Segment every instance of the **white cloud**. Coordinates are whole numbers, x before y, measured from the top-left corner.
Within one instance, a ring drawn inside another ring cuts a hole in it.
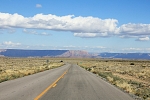
[[[99,34],[95,33],[74,33],[74,36],[86,38],[93,38],[97,36]]]
[[[0,13],[0,29],[4,29],[17,28],[28,27],[29,29],[29,26],[27,26],[28,24],[27,25],[29,18],[25,18],[24,16],[16,14],[17,13],[13,14],[5,13]]]
[[[38,35],[41,35],[48,36],[52,34],[50,34],[45,32],[43,32]]]
[[[149,41],[150,40],[149,37],[141,37],[136,40],[140,41]]]
[[[20,46],[22,44],[20,43],[14,43],[11,41],[6,41],[2,43],[1,46],[12,47]]]
[[[37,9],[38,8],[41,8],[43,6],[40,4],[36,4]]]
[[[102,37],[108,37],[109,35],[107,32],[105,33],[74,33],[74,36],[79,37],[85,38],[89,38]]]
[[[103,46],[97,46],[94,48],[105,49],[107,48]]]
[[[16,14],[0,13],[0,28],[28,28],[41,29],[45,29],[59,31],[59,30],[64,31],[70,31],[74,33],[113,33],[115,31],[117,24],[118,21],[115,19],[107,19],[103,20],[98,18],[90,17],[84,17],[78,16],[80,17],[75,17],[72,15],[63,16],[59,16],[48,14],[49,15],[38,14],[32,17],[23,17],[22,15]]]
[[[39,33],[34,30],[28,29],[23,29],[23,32],[29,34],[40,35],[47,36],[51,35],[51,34],[44,32]]]
[[[136,52],[135,53],[139,52],[143,53],[141,52],[145,53],[149,53],[150,49],[150,48],[136,48],[133,47],[129,48],[125,48],[121,50],[124,52],[131,52],[129,53],[134,52],[132,53]]]
[[[24,34],[25,33],[32,34],[38,34],[35,30],[31,30],[23,29]]]
[[[140,48],[136,48],[130,47],[132,48],[126,48],[121,50],[133,51],[139,51],[144,49]]]
[[[108,32],[108,31],[101,33],[74,33],[74,36],[83,37],[103,37],[114,36],[118,35],[119,37],[126,38],[138,38],[136,37],[140,38],[138,40],[142,41],[146,40],[145,41],[149,40],[149,37],[147,36],[150,36],[150,24],[134,24],[130,23],[128,24],[124,24],[117,28],[118,27],[114,28],[115,29],[111,32]],[[144,38],[141,38],[142,37]]]
[[[139,38],[139,40],[146,39],[148,40],[148,38],[140,38],[143,37],[149,37],[150,35],[150,24],[134,24],[132,23],[124,24],[117,28],[118,20],[114,19],[102,19],[95,17],[90,16],[86,17],[82,17],[82,16],[75,17],[74,15],[58,16],[50,14],[46,15],[42,14],[37,14],[32,17],[25,17],[16,13],[14,14],[4,13],[0,13],[0,29],[11,29],[16,28],[35,29],[42,29],[58,31],[69,31],[75,34],[74,35],[74,36],[79,37],[93,38],[96,37],[106,37],[115,36],[124,37]],[[26,33],[37,34],[37,32],[31,31]],[[43,34],[47,35],[49,33],[41,33],[41,35]],[[26,32],[26,30],[23,31]]]
[[[79,46],[69,45],[67,46],[57,47],[57,49],[71,50],[84,50],[92,52],[107,52],[105,51],[111,49],[103,46]]]
[[[78,48],[76,46],[70,45],[68,46],[62,46],[65,48]]]
[[[126,34],[127,33],[129,35],[134,35],[132,36],[137,35],[135,36],[140,35],[145,35],[149,34],[150,36],[150,24],[136,24],[128,23],[130,24],[125,24],[120,27],[119,29],[119,33]]]

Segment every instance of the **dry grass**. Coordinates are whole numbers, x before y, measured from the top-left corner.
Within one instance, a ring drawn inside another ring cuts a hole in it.
[[[6,81],[11,79],[15,79],[16,78],[21,77],[39,72],[53,68],[58,67],[63,65],[65,63],[61,63],[60,60],[62,60],[66,63],[76,63],[87,70],[99,75],[100,76],[103,78],[104,78],[112,84],[131,94],[135,94],[135,95],[140,97],[146,100],[150,100],[150,61],[132,60],[122,60],[102,59],[85,59],[77,58],[79,59],[73,58],[9,58],[1,57],[0,60],[0,82]],[[48,59],[50,61],[47,63]]]
[[[13,79],[18,78],[29,75],[40,72],[54,68],[59,67],[65,64],[62,61],[61,63],[59,59],[45,58],[12,58],[0,57],[0,82],[1,82]]]
[[[104,78],[112,84],[115,85],[120,88],[129,93],[134,94],[144,99],[149,100],[150,100],[150,61],[132,60],[114,60],[106,59],[108,60],[102,59],[93,59],[87,60],[87,59],[81,62],[78,62],[78,66],[79,65],[87,70],[99,75]]]

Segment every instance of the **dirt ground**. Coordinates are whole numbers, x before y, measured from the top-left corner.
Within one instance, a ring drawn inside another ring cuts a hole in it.
[[[133,94],[141,98],[146,100],[150,100],[150,60],[132,60],[112,59],[108,59],[80,58],[33,58],[16,58],[0,57],[0,82],[22,77],[29,75],[47,70],[54,68],[59,67],[65,64],[66,63],[75,63],[89,71],[100,76],[100,77],[105,79],[112,84],[129,93],[129,94]]]

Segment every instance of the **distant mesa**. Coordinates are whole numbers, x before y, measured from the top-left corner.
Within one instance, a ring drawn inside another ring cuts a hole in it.
[[[57,56],[60,57],[66,57],[75,58],[73,57],[77,58],[75,57],[79,58],[82,58],[91,57],[91,56],[87,51],[77,50],[70,50],[66,52],[61,55]]]
[[[102,58],[112,58],[115,59],[113,58],[126,59],[150,59],[150,53],[100,53],[98,56]]]
[[[7,49],[5,50],[0,50],[1,51],[0,54],[1,55],[8,57],[38,57],[51,56],[55,56],[63,54],[63,53],[69,51],[67,50],[28,50],[14,49]]]
[[[28,50],[14,49],[10,49],[2,50],[1,48],[0,53],[1,56],[10,57],[80,57],[78,58],[82,57],[80,58],[85,57],[90,57],[90,53],[89,55],[88,52],[79,50]]]
[[[58,57],[75,58],[101,58],[106,59],[104,58],[115,59],[148,59],[149,61],[150,57],[150,53],[90,53],[86,51],[80,50],[29,50],[13,49],[0,49],[0,57],[27,57]]]

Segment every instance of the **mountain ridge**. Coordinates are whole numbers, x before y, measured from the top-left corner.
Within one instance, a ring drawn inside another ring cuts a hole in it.
[[[72,57],[79,58],[91,57],[89,53],[87,51],[79,50],[31,50],[15,49],[1,49],[0,52],[0,56],[11,57],[69,57],[74,58]]]
[[[100,53],[90,53],[84,50],[32,50],[16,49],[0,49],[0,56],[7,57],[58,57],[75,58],[101,58],[106,59],[104,58],[115,59],[146,59],[150,60],[150,53],[106,53],[108,52]]]

